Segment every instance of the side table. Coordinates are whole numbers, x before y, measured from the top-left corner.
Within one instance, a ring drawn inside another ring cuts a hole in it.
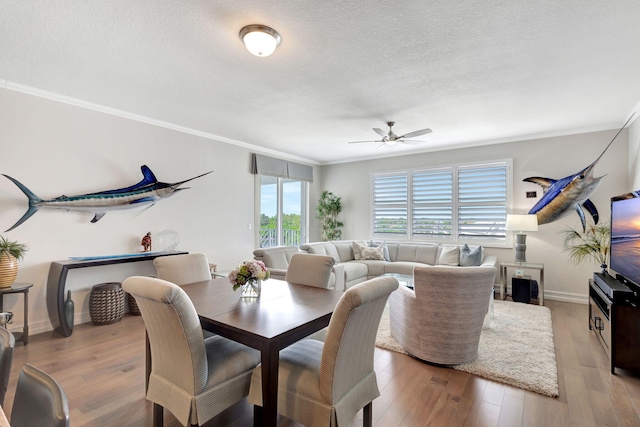
[[[539,305],[544,305],[544,264],[539,263],[519,262],[511,261],[513,262],[500,262],[500,276],[501,280],[500,285],[500,299],[503,300],[506,298],[507,281],[508,281],[507,270],[508,268],[537,270],[539,274],[540,281],[539,286]]]
[[[0,312],[4,312],[3,302],[4,304],[4,296],[7,294],[22,293],[24,301],[24,314],[23,333],[14,333],[16,341],[22,341],[23,345],[27,345],[29,338],[28,313],[28,297],[29,289],[34,285],[29,283],[15,283],[10,287],[0,288]]]

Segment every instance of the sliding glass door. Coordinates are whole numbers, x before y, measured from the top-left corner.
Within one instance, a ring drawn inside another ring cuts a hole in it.
[[[307,184],[302,181],[263,175],[259,175],[260,179],[260,227],[259,231],[260,241],[260,247],[287,246],[297,246],[306,240],[306,190]]]

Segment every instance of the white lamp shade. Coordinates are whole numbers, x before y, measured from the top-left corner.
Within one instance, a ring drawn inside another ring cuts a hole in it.
[[[242,28],[240,36],[248,51],[256,56],[265,57],[274,53],[281,40],[280,35],[274,30],[268,27],[260,25],[252,25]]]
[[[506,231],[538,231],[538,226],[537,215],[533,214],[508,214],[506,222]]]

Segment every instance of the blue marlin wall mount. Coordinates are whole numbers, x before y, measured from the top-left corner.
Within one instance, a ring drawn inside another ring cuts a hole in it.
[[[552,222],[571,213],[574,209],[580,218],[584,232],[586,228],[586,221],[583,206],[592,217],[596,225],[599,220],[599,215],[595,206],[588,198],[594,193],[603,177],[594,177],[593,170],[595,166],[618,136],[634,116],[633,113],[593,163],[576,173],[558,180],[540,177],[531,177],[523,179],[523,181],[535,183],[543,188],[544,196],[530,209],[529,214],[537,214],[538,224],[544,224]]]
[[[145,211],[156,203],[171,196],[180,191],[188,188],[178,188],[183,184],[201,177],[213,172],[211,171],[192,178],[174,183],[159,182],[151,170],[144,164],[141,168],[143,179],[135,185],[118,189],[72,196],[63,195],[49,200],[41,199],[19,181],[7,175],[2,175],[14,183],[28,198],[29,204],[27,211],[13,226],[4,232],[11,231],[23,223],[32,216],[41,208],[59,209],[68,211],[72,210],[95,213],[91,223],[99,221],[107,212],[111,211],[145,207]]]

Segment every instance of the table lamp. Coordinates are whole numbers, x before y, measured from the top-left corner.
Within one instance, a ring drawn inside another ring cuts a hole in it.
[[[537,216],[534,214],[508,214],[506,222],[506,231],[516,231],[516,246],[515,244],[516,253],[515,262],[522,263],[526,263],[526,234],[522,233],[525,231],[538,231],[538,225]]]

